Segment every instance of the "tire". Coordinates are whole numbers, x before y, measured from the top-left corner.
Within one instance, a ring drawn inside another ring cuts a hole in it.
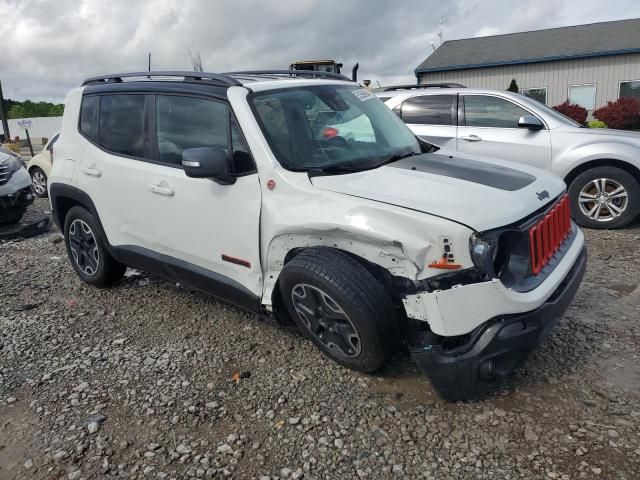
[[[82,281],[92,285],[102,287],[107,286],[121,279],[124,275],[126,266],[113,259],[106,249],[107,242],[101,229],[91,214],[83,208],[77,206],[70,209],[65,218],[64,227],[64,237],[68,256],[74,269]]]
[[[596,229],[614,229],[624,227],[634,220],[640,211],[640,187],[637,180],[628,172],[616,167],[604,166],[590,169],[577,176],[569,186],[568,192],[570,199],[572,217],[581,227]],[[612,192],[617,192],[615,198],[610,196]]]
[[[340,251],[327,248],[304,250],[287,263],[280,275],[279,284],[284,304],[302,333],[313,341],[324,354],[342,366],[362,372],[373,372],[383,365],[395,347],[394,334],[396,315],[391,299],[382,286],[371,273],[350,256]]]
[[[32,181],[32,189],[35,195],[40,198],[48,198],[48,193],[47,184],[48,180],[46,175],[42,169],[38,167],[33,167],[29,173],[30,173]]]

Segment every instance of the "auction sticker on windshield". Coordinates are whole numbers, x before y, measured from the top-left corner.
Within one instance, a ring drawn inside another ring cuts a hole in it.
[[[364,102],[364,101],[369,100],[376,97],[368,90],[366,89],[357,89],[359,90],[354,90],[352,93],[359,99]]]

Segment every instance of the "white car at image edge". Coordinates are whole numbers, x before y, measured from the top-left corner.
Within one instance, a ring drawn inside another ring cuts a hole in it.
[[[510,373],[537,345],[571,303],[587,265],[583,233],[571,220],[563,181],[540,169],[497,160],[456,159],[418,138],[376,96],[340,75],[318,72],[256,71],[221,74],[198,72],[143,72],[93,77],[68,93],[49,184],[49,197],[64,238],[70,262],[83,282],[102,287],[122,279],[127,265],[152,272],[215,295],[251,311],[286,323],[292,321],[327,357],[348,368],[370,373],[381,367],[401,341],[408,345],[413,358],[444,399],[473,398]]]

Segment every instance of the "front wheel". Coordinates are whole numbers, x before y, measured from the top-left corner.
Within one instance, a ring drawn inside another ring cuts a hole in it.
[[[569,186],[568,192],[571,202],[571,209],[574,220],[581,226],[594,229],[614,229],[624,227],[634,220],[640,211],[640,187],[635,177],[621,168],[606,166],[589,169],[576,177]]]
[[[33,167],[30,173],[32,181],[32,187],[35,194],[40,198],[48,198],[47,183],[47,177],[43,170],[38,167]]]
[[[337,250],[325,248],[305,250],[286,264],[280,276],[280,289],[285,305],[301,331],[331,359],[349,369],[371,373],[381,367],[393,349],[395,335],[392,334],[396,317],[393,303],[384,288],[372,274],[349,255]]]

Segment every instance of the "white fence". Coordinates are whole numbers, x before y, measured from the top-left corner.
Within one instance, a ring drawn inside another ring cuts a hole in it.
[[[62,117],[34,117],[36,118],[20,119],[8,119],[8,125],[12,139],[19,136],[22,140],[26,138],[25,128],[29,130],[29,134],[31,138],[40,138],[38,137],[52,138],[61,128]]]

